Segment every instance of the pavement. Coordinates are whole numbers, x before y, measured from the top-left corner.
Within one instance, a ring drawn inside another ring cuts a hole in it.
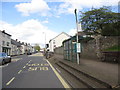
[[[44,59],[43,55],[40,53],[36,53],[38,54],[28,55],[30,56],[25,55],[17,56],[19,57],[14,57],[12,58],[12,62],[1,67],[0,66],[0,70],[2,67],[2,88],[70,88],[69,84],[65,81],[57,71],[51,64],[48,60]]]
[[[80,63],[79,65],[70,61],[65,60],[63,59],[63,55],[60,55],[56,54],[51,58],[48,60],[52,63],[56,63],[60,61],[61,61],[68,64],[69,65],[85,73],[94,77],[95,77],[95,78],[107,83],[113,87],[116,87],[114,86],[118,85],[118,65],[117,63],[103,62],[97,60],[81,59],[80,58]]]

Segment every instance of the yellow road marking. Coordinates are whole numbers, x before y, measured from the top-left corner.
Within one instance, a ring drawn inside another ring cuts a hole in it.
[[[25,65],[32,66],[48,66],[50,65],[46,63],[44,64],[35,63],[33,64],[27,64]]]
[[[26,68],[26,66],[22,67],[25,68]]]
[[[37,67],[29,67],[28,71],[36,71],[37,69]]]
[[[45,71],[48,71],[49,70],[48,67],[29,67],[28,71],[34,71],[38,70],[43,71],[41,70]]]
[[[23,71],[21,70],[17,73],[19,74]]]
[[[45,65],[44,63],[44,66],[48,66],[50,65],[46,63]]]
[[[60,75],[51,64],[48,60],[46,60],[56,75],[61,82],[65,89],[66,88],[71,88]]]
[[[14,76],[6,85],[9,85],[15,78]]]

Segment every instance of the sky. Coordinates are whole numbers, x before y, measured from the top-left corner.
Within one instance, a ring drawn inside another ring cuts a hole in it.
[[[37,43],[40,44],[41,47],[44,47],[44,44],[49,42],[49,40],[53,38],[62,32],[66,32],[68,34],[72,36],[75,35],[76,31],[76,27],[74,11],[76,9],[78,10],[76,11],[80,11],[84,12],[89,10],[93,7],[95,8],[99,8],[103,6],[111,6],[112,11],[114,12],[118,12],[118,1],[120,0],[0,0],[0,30],[4,30],[8,33],[11,34],[13,39],[18,39],[19,41],[29,43],[33,45]],[[78,12],[78,17],[80,13]],[[46,36],[46,41],[45,39]]]

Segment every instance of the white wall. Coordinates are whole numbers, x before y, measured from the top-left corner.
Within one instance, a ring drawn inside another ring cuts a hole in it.
[[[66,33],[62,33],[60,34],[56,37],[52,39],[49,43],[49,50],[52,52],[54,52],[54,48],[62,46],[62,42],[65,40],[70,38],[71,37],[65,34]],[[57,47],[54,47],[55,46]]]
[[[52,53],[53,51],[53,41],[52,39],[49,43],[49,49]]]
[[[56,47],[58,47],[62,46],[62,42],[67,39],[69,38],[71,37],[69,37],[65,34],[64,33],[62,34],[53,40],[55,40]]]
[[[12,44],[11,47],[11,55],[17,55],[17,51],[15,50],[17,50],[17,46]]]
[[[5,34],[0,31],[0,48],[0,52],[2,52],[2,48],[1,47],[4,47],[11,48],[11,37]],[[2,42],[5,41],[5,45],[2,45]],[[8,52],[10,53],[8,53],[10,56],[11,52],[10,49]],[[7,42],[9,42],[9,46],[7,46]]]

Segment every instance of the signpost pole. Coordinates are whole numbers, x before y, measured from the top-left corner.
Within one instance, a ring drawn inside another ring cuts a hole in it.
[[[77,9],[75,9],[75,12],[76,24],[77,29],[76,40],[77,52],[77,62],[79,65],[80,60],[79,57],[78,46],[79,48],[78,43],[79,43],[78,40],[78,26],[77,13]]]

